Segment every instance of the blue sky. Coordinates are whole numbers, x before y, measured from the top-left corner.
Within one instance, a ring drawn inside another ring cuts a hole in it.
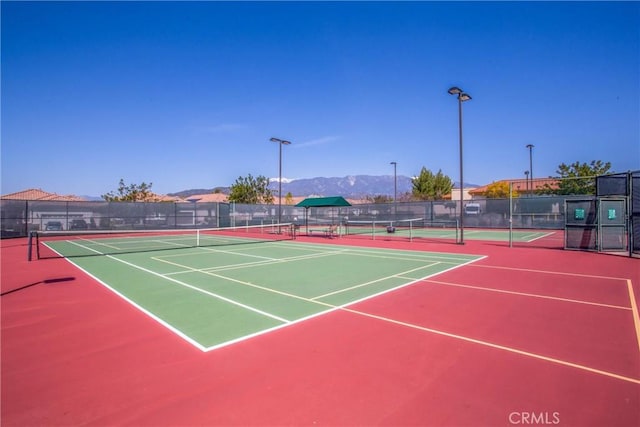
[[[338,177],[360,174],[391,175],[396,160],[398,175],[414,176],[423,167],[459,179],[458,118],[457,100],[446,89],[458,85],[474,98],[464,104],[464,181],[481,185],[500,179],[523,177],[530,164],[527,144],[533,144],[533,177],[554,176],[559,163],[610,161],[614,171],[640,170],[640,3],[636,2],[215,2],[1,2],[2,10],[2,147],[2,195],[34,187],[55,193],[97,196],[115,190],[121,177],[128,183],[152,182],[154,191],[163,194],[189,189],[231,185],[240,176],[278,176],[278,144],[268,141],[272,136],[293,141],[282,150],[284,178]]]

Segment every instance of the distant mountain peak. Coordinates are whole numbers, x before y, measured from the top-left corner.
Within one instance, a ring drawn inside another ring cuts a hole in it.
[[[362,198],[368,196],[384,195],[392,197],[397,190],[398,197],[402,194],[412,191],[412,177],[397,175],[397,189],[394,188],[394,175],[373,176],[369,175],[348,175],[343,177],[321,177],[298,179],[282,178],[282,192],[283,196],[290,193],[294,196],[302,197],[321,196],[340,196],[352,198]],[[187,190],[167,195],[185,198],[195,195],[211,193],[217,191],[229,195],[230,187],[218,187],[211,189],[197,189]],[[271,178],[268,186],[276,196],[279,186],[279,180]],[[465,183],[465,188],[478,187],[478,185]],[[454,181],[454,188],[459,188],[459,183]]]
[[[289,183],[293,181],[295,181],[295,179],[288,178],[282,177],[282,183]],[[276,183],[280,181],[280,178],[278,177],[274,177],[276,178],[269,178],[269,182],[272,183],[272,182],[276,182]]]
[[[340,196],[353,198],[376,195],[393,195],[394,191],[394,180],[393,176],[348,175],[344,177],[317,177],[313,178],[297,179],[286,182],[283,179],[282,186],[283,195],[290,193],[294,196],[308,196],[312,195],[327,196]],[[406,192],[411,190],[411,178],[403,176],[397,176],[397,189],[398,193]],[[271,183],[270,188],[275,191],[279,190],[277,183]]]

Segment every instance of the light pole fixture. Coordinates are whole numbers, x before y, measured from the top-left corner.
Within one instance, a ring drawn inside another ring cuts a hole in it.
[[[290,141],[284,140],[278,138],[272,137],[270,141],[278,143],[279,149],[279,186],[278,195],[279,199],[278,208],[278,224],[282,223],[281,219],[282,207],[282,145],[290,145],[291,143]]]
[[[534,146],[533,144],[529,144],[525,147],[529,149],[529,164],[530,162],[529,172],[530,178],[529,176],[530,183],[530,187],[531,193],[532,193],[534,189],[533,178],[532,159],[532,150]]]
[[[394,166],[394,171],[394,214],[398,215],[397,214],[397,165],[397,161],[393,161],[389,163]]]
[[[464,244],[464,210],[463,206],[464,200],[463,187],[464,189],[463,168],[463,138],[462,125],[463,121],[462,116],[462,103],[472,99],[470,95],[466,93],[458,87],[451,87],[448,91],[449,94],[457,96],[458,102],[459,124],[459,147],[460,191],[460,239],[459,244]]]

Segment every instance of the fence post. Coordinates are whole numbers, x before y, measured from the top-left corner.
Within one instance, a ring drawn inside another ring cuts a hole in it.
[[[29,233],[28,238],[28,261],[31,261],[32,259],[32,235],[33,234]]]
[[[28,232],[29,210],[29,202],[27,201],[25,201],[24,226],[24,235],[27,236],[28,236]]]
[[[509,248],[513,247],[513,202],[512,189],[513,183],[511,180],[509,183]]]

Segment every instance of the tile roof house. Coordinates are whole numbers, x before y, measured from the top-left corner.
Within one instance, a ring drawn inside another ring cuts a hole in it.
[[[59,195],[55,193],[51,193],[44,191],[40,189],[28,189],[23,191],[12,193],[0,196],[1,199],[6,200],[16,200],[39,201],[85,201],[87,200],[79,196],[69,195]]]
[[[204,203],[211,202],[228,203],[228,194],[218,193],[207,193],[203,194],[193,195],[184,199],[183,201],[191,202]],[[308,197],[302,196],[294,196],[290,198],[289,203],[287,203],[287,200],[284,196],[282,199],[282,206],[294,206],[299,203]],[[365,200],[354,200],[349,199],[350,204],[364,203],[368,202]],[[274,196],[274,205],[277,205],[279,201],[278,197]]]
[[[154,193],[150,193],[147,198],[143,200],[139,200],[139,201],[144,202],[180,202],[185,201],[181,198],[176,196],[160,195]]]
[[[38,201],[68,201],[72,202],[83,201],[88,201],[85,198],[73,195],[61,195],[54,193],[50,193],[40,189],[29,189],[0,196],[1,200],[15,200]],[[145,201],[154,202],[179,202],[184,200],[174,196],[160,195],[151,193]]]
[[[30,189],[22,191],[8,194],[0,196],[2,200],[51,201],[88,201],[85,198],[73,195],[59,195],[55,193],[50,193],[40,189]],[[220,193],[209,193],[194,195],[184,198],[175,196],[161,195],[151,193],[146,199],[140,201],[151,202],[173,202],[177,203],[181,202],[208,203],[228,203],[228,194]],[[305,196],[295,196],[290,199],[288,204],[285,197],[282,198],[282,206],[290,205],[293,206],[305,199]],[[352,204],[371,203],[367,200],[347,199]],[[274,204],[278,205],[278,198],[274,196]]]
[[[189,196],[182,200],[182,201],[202,203],[213,202],[217,202],[224,203],[228,201],[228,195],[221,193],[204,193],[206,194],[201,194]]]
[[[552,189],[558,189],[558,179],[554,178],[536,178],[531,180],[523,179],[507,179],[493,182],[493,183],[472,189],[467,192],[474,197],[483,197],[487,191],[489,186],[498,183],[505,183],[508,185],[511,181],[512,185],[512,189],[516,192],[523,194],[532,193],[549,187]]]

